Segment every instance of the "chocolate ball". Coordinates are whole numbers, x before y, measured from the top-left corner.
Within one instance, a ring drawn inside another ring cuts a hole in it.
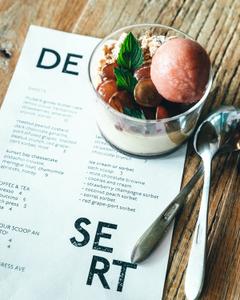
[[[205,91],[209,79],[210,67],[210,60],[205,50],[196,42],[189,39],[179,38],[175,38],[166,42],[159,47],[152,59],[151,68],[151,78],[158,92],[165,98],[170,101],[180,103],[194,103],[201,99]]]

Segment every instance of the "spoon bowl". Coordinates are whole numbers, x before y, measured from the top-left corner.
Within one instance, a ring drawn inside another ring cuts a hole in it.
[[[230,152],[237,150],[239,150],[240,146],[237,142],[239,138],[240,122],[240,111],[232,106],[223,106],[209,116],[198,128],[195,134],[194,140],[193,144],[196,151],[200,156],[205,151],[213,157],[217,152],[226,150]]]

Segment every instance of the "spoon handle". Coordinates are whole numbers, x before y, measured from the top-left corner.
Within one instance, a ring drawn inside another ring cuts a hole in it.
[[[200,166],[195,174],[191,179],[184,187],[180,192],[171,202],[158,217],[143,234],[137,242],[134,247],[131,256],[131,261],[135,263],[139,263],[149,257],[160,241],[164,236],[174,218],[181,208],[185,202],[187,196],[192,189],[195,184],[203,173],[203,168],[201,164]]]
[[[204,172],[204,180],[200,210],[193,237],[192,246],[190,252],[189,260],[186,272],[185,285],[185,293],[188,300],[194,300],[198,298],[201,292],[203,286],[205,271],[206,244],[207,240],[207,231],[208,209],[208,205],[210,185],[211,165],[211,157],[207,157],[203,160]]]

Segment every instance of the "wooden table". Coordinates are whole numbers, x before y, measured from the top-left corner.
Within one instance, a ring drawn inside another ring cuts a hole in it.
[[[16,64],[27,31],[30,24],[35,24],[65,31],[101,37],[125,25],[136,23],[161,23],[181,29],[196,39],[207,49],[214,67],[214,82],[211,94],[203,112],[203,117],[210,110],[222,104],[240,106],[240,0],[206,0],[202,1],[182,0],[163,0],[159,1],[147,0],[101,0],[97,1],[77,0],[0,0],[0,102],[2,102]],[[201,299],[222,300],[235,300],[240,299],[240,201],[240,182],[239,169],[237,165],[237,154],[233,154],[222,157],[217,157],[213,163],[214,175],[212,181],[208,239],[207,269],[204,289]],[[202,182],[199,182],[194,189],[188,202],[181,215],[176,222],[164,294],[164,299],[185,299],[183,286],[191,239],[199,209],[200,195]],[[183,185],[187,182],[194,172],[199,162],[199,158],[195,155],[190,140],[184,174]]]

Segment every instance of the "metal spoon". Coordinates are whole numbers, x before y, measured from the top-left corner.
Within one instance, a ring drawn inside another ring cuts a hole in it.
[[[191,179],[180,192],[171,202],[158,217],[143,234],[137,242],[134,247],[131,256],[131,262],[138,263],[145,260],[153,251],[157,246],[167,231],[171,223],[186,201],[187,196],[192,189],[195,184],[202,174],[203,170],[202,166],[200,166],[195,174]],[[222,113],[223,109],[228,111],[231,115],[232,120],[232,124],[231,129],[226,140],[220,146],[219,152],[231,152],[235,151],[240,150],[240,137],[237,133],[235,124],[237,121],[237,116],[239,116],[239,111],[233,107],[223,107],[216,111],[216,113]]]
[[[201,203],[198,220],[197,221],[192,243],[189,260],[186,272],[185,285],[185,293],[188,300],[194,300],[198,298],[202,290],[204,279],[205,269],[207,234],[208,208],[210,184],[211,168],[211,163],[213,158],[220,148],[226,146],[228,149],[230,145],[228,141],[230,137],[234,140],[235,134],[239,137],[240,127],[240,111],[230,109],[227,107],[223,107],[205,120],[198,129],[195,135],[194,142],[194,146],[196,151],[202,159],[204,171],[204,180]],[[237,147],[238,151],[240,147],[238,139]]]

